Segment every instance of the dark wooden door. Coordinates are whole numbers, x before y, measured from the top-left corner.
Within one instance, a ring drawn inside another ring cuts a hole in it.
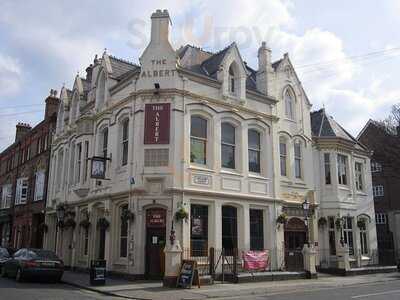
[[[296,218],[291,218],[285,226],[284,238],[285,242],[285,263],[287,271],[301,271],[304,269],[303,256],[302,252],[304,245],[306,241],[306,228],[303,220]]]
[[[161,279],[164,274],[164,249],[166,242],[166,227],[165,220],[166,214],[164,209],[151,209],[147,211],[146,232],[146,277],[153,279]]]

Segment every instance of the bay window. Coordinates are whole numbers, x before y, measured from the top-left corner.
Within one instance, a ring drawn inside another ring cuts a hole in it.
[[[343,155],[339,154],[338,154],[337,158],[338,168],[338,180],[339,184],[343,185],[347,185],[347,157]]]
[[[221,128],[221,159],[222,167],[226,168],[235,169],[235,127],[228,123],[222,123]]]
[[[355,182],[356,188],[358,191],[362,191],[363,189],[363,167],[362,163],[356,162],[355,165]]]
[[[191,129],[190,133],[191,137],[190,160],[193,163],[205,165],[207,161],[207,155],[206,151],[207,145],[207,120],[199,116],[191,116]]]
[[[331,183],[331,175],[330,158],[330,154],[328,153],[324,153],[324,164],[325,180],[325,184],[330,185]]]
[[[253,129],[249,129],[248,132],[248,155],[249,171],[252,172],[256,173],[260,173],[260,156],[261,150],[260,137],[260,133],[257,131]]]

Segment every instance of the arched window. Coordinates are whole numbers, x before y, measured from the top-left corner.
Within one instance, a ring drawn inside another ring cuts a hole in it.
[[[108,149],[108,129],[107,127],[103,129],[101,133],[101,154],[104,156],[102,157],[107,157]]]
[[[222,206],[222,248],[230,252],[238,246],[237,225],[238,227],[237,218],[237,208],[232,206]]]
[[[294,144],[294,150],[295,168],[295,177],[299,179],[303,178],[302,177],[302,154],[301,143],[298,141],[297,140]]]
[[[128,218],[122,216],[126,215],[126,213],[128,210],[128,204],[121,206],[120,211],[120,220],[119,241],[119,256],[125,258],[127,257],[128,251]]]
[[[103,105],[106,99],[105,100],[106,90],[106,80],[104,72],[100,72],[102,73],[99,76],[99,77],[96,89],[96,106],[100,109]]]
[[[235,169],[235,127],[233,126],[229,123],[222,123],[221,126],[221,159],[222,167],[226,168]]]
[[[229,68],[229,92],[232,94],[236,94],[236,83],[235,74],[233,66],[233,63],[232,63]]]
[[[206,163],[207,132],[207,120],[199,116],[191,116],[191,140],[190,157],[190,161],[194,163],[201,164],[205,165]]]
[[[279,145],[280,149],[280,168],[281,176],[287,176],[287,143],[285,138],[284,137],[280,137],[280,141]]]
[[[369,221],[364,218],[362,218],[357,221],[357,225],[359,228],[360,234],[360,238],[361,254],[363,255],[367,255],[369,251],[368,248],[368,239],[367,222]]]
[[[253,129],[249,129],[248,132],[248,153],[249,171],[251,172],[260,173],[260,154],[261,150],[260,137],[260,133],[257,131]]]
[[[286,117],[293,120],[295,116],[295,111],[294,113],[295,105],[295,100],[293,91],[289,88],[287,88],[284,95],[285,109],[285,113]]]
[[[128,158],[128,152],[129,132],[129,119],[126,119],[122,122],[121,127],[121,165],[124,166],[127,164]]]

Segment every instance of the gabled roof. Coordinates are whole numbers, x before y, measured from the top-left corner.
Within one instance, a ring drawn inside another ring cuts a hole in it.
[[[111,65],[112,73],[112,77],[116,79],[119,78],[123,75],[128,72],[136,69],[140,67],[135,64],[121,59],[120,59],[110,55],[109,60]]]
[[[349,133],[338,123],[332,117],[327,114],[324,108],[317,111],[311,112],[311,128],[313,137],[320,138],[337,138],[345,140],[354,144],[356,148],[363,150],[368,150],[365,146],[361,144]]]

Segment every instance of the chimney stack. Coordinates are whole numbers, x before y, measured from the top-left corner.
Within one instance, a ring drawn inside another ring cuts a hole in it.
[[[45,107],[45,119],[47,119],[53,116],[53,115],[57,115],[58,111],[59,102],[60,102],[58,97],[57,96],[57,91],[52,89],[51,88],[49,96],[45,99],[46,106]]]
[[[151,43],[157,44],[161,44],[169,41],[169,31],[170,17],[168,11],[169,10],[164,9],[163,11],[159,9],[157,11],[152,14],[151,19],[152,23],[151,28]]]
[[[20,140],[31,130],[31,126],[29,124],[25,123],[23,123],[19,122],[16,126],[16,130],[15,141],[16,142]]]
[[[269,94],[268,91],[269,88],[268,83],[269,77],[273,70],[272,71],[271,56],[271,49],[266,46],[266,42],[262,42],[262,44],[258,51],[258,70],[256,76],[256,81],[257,89],[261,92],[265,94]]]

